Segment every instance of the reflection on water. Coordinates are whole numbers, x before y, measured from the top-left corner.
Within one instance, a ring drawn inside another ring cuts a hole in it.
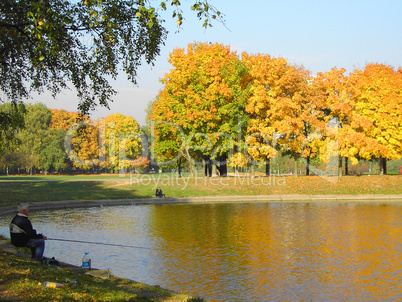
[[[371,301],[402,301],[401,270],[402,207],[398,205],[276,203],[240,204],[136,206],[109,207],[32,213],[31,219],[35,228],[52,238],[121,244],[140,247],[134,248],[75,243],[50,240],[46,242],[45,256],[53,256],[62,261],[79,265],[84,252],[89,251],[93,266],[102,269],[110,268],[113,274],[149,284],[186,292],[217,301]],[[10,217],[0,219],[0,233],[8,236],[8,225]]]

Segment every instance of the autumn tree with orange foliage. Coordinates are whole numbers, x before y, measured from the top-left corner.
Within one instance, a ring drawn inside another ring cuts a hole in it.
[[[154,122],[154,134],[155,138],[154,147],[156,154],[162,155],[166,158],[179,156],[183,154],[192,167],[196,162],[204,161],[206,165],[206,174],[211,175],[212,170],[210,165],[211,161],[219,162],[221,175],[226,175],[226,160],[231,152],[236,152],[240,145],[237,138],[242,137],[240,124],[247,119],[244,109],[246,101],[247,84],[244,80],[247,70],[244,65],[238,58],[236,53],[231,51],[229,47],[220,44],[196,43],[188,45],[187,52],[183,49],[176,49],[170,54],[169,61],[174,68],[161,80],[165,87],[159,94],[159,99],[154,102],[151,118]],[[169,139],[169,144],[175,144],[174,151],[170,154],[166,143],[160,143]],[[174,125],[175,129],[166,125]]]
[[[251,83],[250,94],[246,107],[246,111],[251,116],[247,130],[249,134],[248,139],[248,152],[252,157],[254,161],[266,163],[266,175],[270,174],[269,160],[277,155],[277,148],[281,147],[291,153],[296,157],[300,156],[307,159],[306,172],[308,176],[310,158],[318,153],[322,141],[320,135],[313,135],[318,131],[325,129],[322,110],[323,105],[319,98],[315,97],[309,82],[310,78],[308,72],[302,68],[289,65],[284,58],[272,58],[268,55],[249,55],[244,52],[242,58],[249,70]]]
[[[371,121],[360,114],[356,109],[355,101],[351,96],[351,83],[349,77],[343,74],[347,71],[341,67],[341,69],[333,68],[331,71],[317,74],[313,81],[317,94],[325,103],[325,122],[335,130],[326,134],[326,141],[335,140],[337,145],[336,154],[331,154],[339,156],[338,171],[338,175],[342,176],[342,158],[345,158],[345,174],[348,174],[348,160],[351,160],[353,165],[357,164],[359,158],[370,160],[373,153],[382,148],[377,141],[367,136],[365,130],[366,128],[371,126]]]
[[[366,66],[364,70],[356,70],[350,74],[350,93],[354,106],[354,115],[352,127],[363,131],[368,139],[375,143],[375,148],[371,147],[370,149],[359,148],[356,152],[364,158],[380,158],[380,164],[381,174],[386,174],[386,159],[399,159],[402,155],[402,76],[401,68],[396,72],[393,67],[381,64],[374,63]],[[359,116],[361,120],[356,120],[355,116]],[[364,123],[360,122],[362,119]]]
[[[147,166],[150,161],[146,156],[142,156],[144,149],[142,145],[141,134],[138,123],[134,118],[120,114],[110,114],[104,121],[100,121],[101,123],[105,123],[106,164],[108,168],[123,171],[133,168],[143,168]]]
[[[48,127],[55,129],[62,129],[65,135],[70,128],[74,127],[75,130],[72,132],[70,140],[67,142],[71,145],[71,150],[67,150],[74,169],[82,169],[87,170],[99,166],[99,132],[97,122],[90,120],[88,116],[83,116],[78,112],[70,112],[63,110],[51,109],[52,114],[50,126]]]
[[[68,142],[71,146],[71,150],[67,150],[75,168],[83,169],[100,168],[110,169],[112,170],[117,169],[121,171],[132,168],[143,168],[147,166],[150,161],[147,157],[141,157],[142,151],[139,127],[138,123],[131,117],[120,114],[113,114],[104,119],[97,121],[92,121],[87,116],[82,116],[76,112],[68,112],[64,110],[52,110],[51,127],[61,129],[69,130],[69,137]]]
[[[250,93],[246,107],[246,112],[251,116],[247,130],[248,134],[247,139],[248,153],[255,162],[263,162],[266,166],[266,176],[270,175],[270,159],[276,156],[277,152],[276,148],[276,143],[275,130],[273,126],[273,121],[270,112],[274,102],[271,96],[267,91],[272,85],[274,75],[272,73],[274,65],[277,62],[268,55],[249,55],[243,52],[242,58],[249,70],[250,80],[251,84]]]
[[[52,113],[51,120],[49,127],[57,129],[63,129],[67,130],[74,124],[82,120],[88,119],[89,118],[85,118],[78,112],[69,112],[63,109],[60,110],[56,109],[50,109],[51,113]]]

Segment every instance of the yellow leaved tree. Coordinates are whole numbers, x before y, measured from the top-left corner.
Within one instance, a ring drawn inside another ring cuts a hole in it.
[[[380,164],[381,174],[386,174],[386,160],[399,159],[402,155],[402,79],[401,71],[395,71],[393,67],[381,64],[373,63],[366,66],[364,70],[356,70],[350,74],[350,84],[349,88],[354,107],[354,117],[352,120],[352,127],[355,129],[361,129],[369,140],[375,143],[366,149],[362,148],[358,151],[361,157],[367,158],[372,157],[380,159]]]
[[[120,114],[111,114],[104,120],[105,130],[106,162],[109,169],[117,169],[120,171],[124,171],[131,168],[140,167],[142,168],[148,164],[149,160],[146,156],[142,156],[144,149],[142,145],[141,134],[138,123],[134,118]]]
[[[309,168],[310,158],[318,153],[321,143],[321,136],[315,133],[326,128],[323,120],[322,105],[315,96],[309,83],[310,79],[308,71],[288,64],[284,58],[273,58],[268,55],[250,55],[243,53],[242,59],[248,68],[251,82],[250,93],[246,107],[250,119],[248,125],[248,152],[256,162],[266,162],[266,175],[270,174],[269,162],[277,153],[276,149],[280,147],[292,154],[295,158],[302,157],[307,160],[306,173],[309,174]]]
[[[352,84],[348,76],[344,75],[346,70],[342,68],[341,69],[333,68],[330,72],[319,73],[314,77],[313,82],[317,96],[325,102],[325,121],[329,128],[334,131],[326,131],[326,146],[330,146],[330,142],[336,143],[335,150],[326,149],[325,154],[338,156],[338,175],[342,176],[342,158],[345,158],[345,174],[348,174],[348,159],[354,165],[358,163],[358,159],[361,158],[369,160],[375,152],[381,148],[377,141],[367,136],[365,129],[370,128],[372,124],[371,120],[363,116],[356,109],[355,99],[351,97]]]

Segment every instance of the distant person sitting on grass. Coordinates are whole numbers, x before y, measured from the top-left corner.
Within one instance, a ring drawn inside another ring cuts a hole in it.
[[[161,188],[157,188],[156,191],[155,195],[157,195],[155,196],[161,198],[165,196],[162,192]]]
[[[32,260],[33,259],[38,261],[42,260],[45,247],[45,240],[47,240],[47,237],[41,234],[37,234],[36,230],[32,226],[31,222],[28,218],[29,210],[29,206],[26,204],[22,204],[18,206],[18,212],[10,224],[10,235],[12,244],[17,247],[27,247],[31,249]]]

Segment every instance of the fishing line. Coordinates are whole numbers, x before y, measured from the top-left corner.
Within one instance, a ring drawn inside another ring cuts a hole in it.
[[[112,246],[122,247],[133,248],[141,249],[156,250],[153,248],[143,247],[139,246],[135,246],[118,244],[107,243],[95,242],[86,241],[76,240],[72,240],[56,238],[47,238],[47,240],[63,241],[68,242],[82,243],[89,244],[103,245]]]

